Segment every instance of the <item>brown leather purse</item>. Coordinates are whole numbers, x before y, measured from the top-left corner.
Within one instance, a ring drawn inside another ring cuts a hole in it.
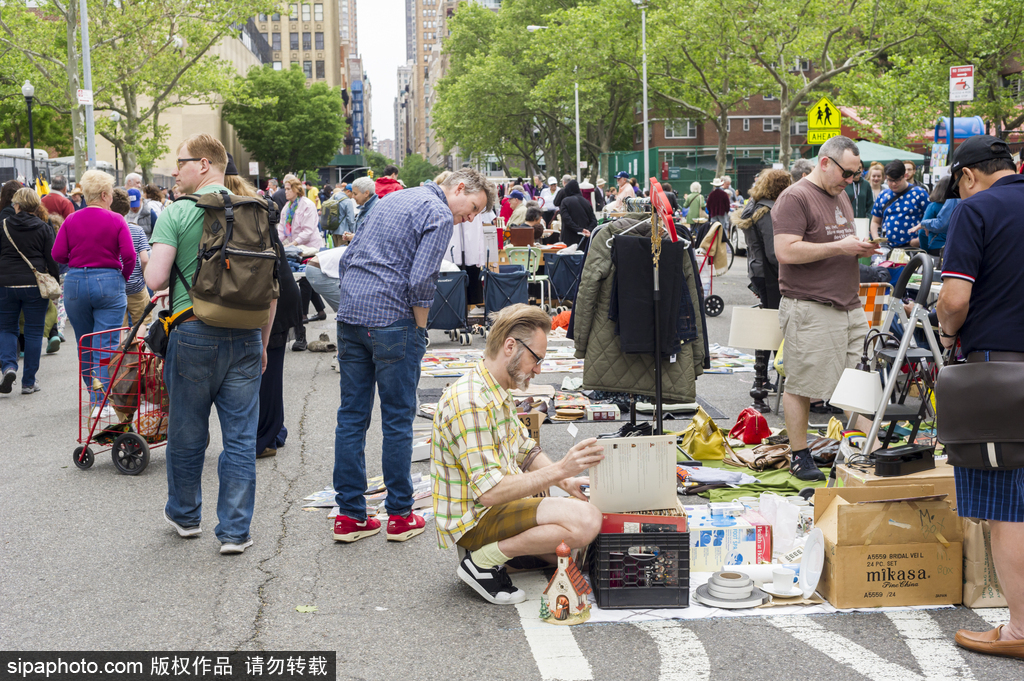
[[[784,468],[789,465],[791,450],[790,446],[785,444],[778,445],[761,445],[752,449],[746,449],[732,450],[723,462],[730,465],[749,468],[755,471],[761,471]]]

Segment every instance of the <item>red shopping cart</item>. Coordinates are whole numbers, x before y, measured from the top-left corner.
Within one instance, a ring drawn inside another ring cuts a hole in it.
[[[136,338],[141,321],[134,327],[126,327],[84,335],[79,344],[80,385],[78,446],[73,451],[73,463],[82,470],[88,469],[94,464],[95,455],[109,446],[114,466],[124,475],[138,475],[148,466],[151,447],[166,443],[168,418],[168,397],[162,378],[163,362],[159,357],[147,351],[141,339]]]

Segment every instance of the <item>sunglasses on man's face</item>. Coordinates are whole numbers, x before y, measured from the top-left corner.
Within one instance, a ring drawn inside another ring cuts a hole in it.
[[[852,177],[861,173],[861,170],[848,170],[843,167],[838,161],[831,157],[827,157],[841,170],[841,175],[844,180]]]

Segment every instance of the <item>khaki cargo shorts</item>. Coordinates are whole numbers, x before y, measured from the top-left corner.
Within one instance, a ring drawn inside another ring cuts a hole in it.
[[[491,543],[496,542],[521,534],[537,525],[537,508],[544,498],[530,497],[495,506],[489,509],[479,522],[458,540],[457,544],[463,548],[472,551]]]
[[[845,368],[855,367],[862,353],[864,339],[869,329],[864,311],[860,307],[845,312],[826,304],[783,297],[779,309],[779,320],[785,341],[783,356],[786,377],[785,392],[803,397],[829,400]]]

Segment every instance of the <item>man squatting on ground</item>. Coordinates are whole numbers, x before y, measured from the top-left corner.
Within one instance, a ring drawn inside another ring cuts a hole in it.
[[[588,502],[580,487],[590,481],[577,475],[603,460],[603,449],[592,437],[573,446],[563,459],[554,464],[528,435],[518,416],[510,390],[526,388],[533,376],[540,374],[551,326],[550,317],[538,308],[518,303],[496,313],[488,338],[484,358],[446,390],[435,413],[431,443],[431,471],[436,528],[440,548],[461,547],[457,575],[485,599],[494,604],[516,604],[526,599],[525,593],[513,585],[505,569],[506,562],[517,568],[530,566],[512,559],[536,556],[554,564],[556,547],[563,541],[573,548],[585,547],[599,534],[602,512]],[[539,497],[555,484],[569,493],[570,497]]]

